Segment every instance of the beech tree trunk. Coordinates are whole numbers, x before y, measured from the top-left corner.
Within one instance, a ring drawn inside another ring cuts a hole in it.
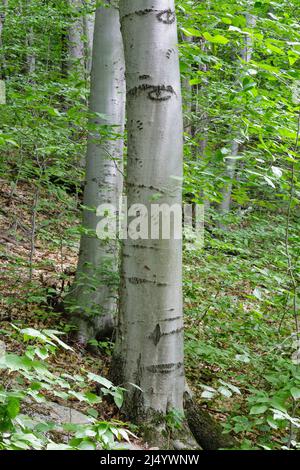
[[[150,212],[151,203],[181,206],[182,190],[182,158],[183,136],[182,109],[176,22],[173,0],[120,0],[120,7],[122,31],[125,50],[127,93],[127,122],[128,138],[127,187],[128,207],[142,203]],[[116,347],[112,372],[127,389],[125,408],[127,414],[134,419],[152,419],[155,414],[164,415],[172,409],[182,410],[185,381],[183,358],[182,268],[182,242],[174,237],[165,241],[160,233],[157,240],[145,236],[136,240],[129,238],[123,242],[120,299],[120,312]]]
[[[0,81],[5,75],[5,56],[4,52],[3,47],[2,35],[5,22],[6,13],[7,7],[7,0],[2,0],[0,7],[0,52]]]
[[[124,122],[125,118],[125,99],[126,95],[123,45],[120,28],[119,13],[115,7],[105,8],[97,8],[95,25],[91,85],[90,112],[102,114],[92,118],[91,123],[95,128],[89,138],[86,165],[86,182],[84,194],[84,206],[91,209],[84,210],[83,217],[83,224],[85,231],[81,239],[78,267],[75,282],[66,302],[79,328],[79,340],[85,346],[90,339],[101,337],[112,330],[116,319],[118,284],[118,243],[117,239],[109,240],[102,240],[96,237],[96,231],[99,218],[96,214],[96,208],[103,204],[111,204],[117,209],[122,192],[123,177],[122,168]],[[100,125],[113,126],[114,138],[99,139],[99,129]],[[112,216],[117,218],[117,210]]]
[[[33,26],[30,26],[27,33],[26,40],[27,53],[26,58],[27,74],[30,76],[34,74],[36,70],[36,55],[34,49],[33,51],[34,43],[34,33]],[[27,0],[26,4],[27,8],[27,13],[30,19],[30,14],[31,0]]]
[[[80,10],[81,10],[83,5],[81,0],[68,0],[73,14],[73,17],[69,28],[68,35],[68,73],[76,73],[80,78],[84,78],[85,57],[84,34],[84,24],[83,17]]]
[[[239,133],[235,137],[232,143],[231,148],[231,153],[230,157],[226,158],[226,177],[228,178],[228,182],[225,186],[222,192],[222,201],[220,205],[220,211],[221,215],[225,215],[230,212],[231,204],[231,198],[233,183],[236,171],[236,166],[237,162],[236,157],[238,156],[239,148]],[[251,36],[245,35],[245,45],[242,51],[241,56],[242,62],[249,63],[252,57],[253,49],[253,41]],[[254,28],[256,24],[256,17],[250,14],[246,14],[247,26],[249,28]],[[239,78],[242,72],[240,69]]]
[[[220,211],[221,215],[225,215],[230,212],[231,204],[231,197],[236,168],[236,158],[238,154],[239,148],[239,144],[237,140],[234,140],[231,146],[231,156],[227,158],[225,162],[226,164],[226,176],[229,181],[224,188],[222,192],[222,200],[220,206]]]
[[[94,30],[95,24],[95,13],[91,13],[87,12],[84,16],[83,21],[83,25],[85,41],[85,66],[86,76],[89,77],[91,73],[92,63],[93,41]]]
[[[27,57],[27,72],[29,76],[33,75],[35,73],[36,65],[36,57],[34,52],[32,48],[33,48],[34,42],[34,34],[33,29],[31,26],[30,28],[27,35],[27,46],[28,50]]]

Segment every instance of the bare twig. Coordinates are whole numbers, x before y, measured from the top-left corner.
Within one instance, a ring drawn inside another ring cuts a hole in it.
[[[29,270],[29,279],[30,283],[32,281],[33,271],[33,259],[35,251],[35,246],[36,226],[36,220],[37,210],[39,195],[39,187],[37,187],[35,192],[34,201],[32,209],[32,222],[31,227],[30,248],[30,254],[29,261],[30,265]]]

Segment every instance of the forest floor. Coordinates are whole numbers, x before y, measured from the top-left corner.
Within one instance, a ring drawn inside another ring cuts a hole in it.
[[[226,232],[211,227],[206,231],[205,244],[202,251],[184,250],[184,277],[186,338],[185,345],[187,378],[199,403],[224,425],[225,431],[236,435],[242,448],[279,448],[292,439],[286,434],[286,422],[274,417],[274,413],[289,413],[292,403],[290,390],[296,380],[291,357],[295,349],[293,341],[294,324],[291,300],[287,294],[290,282],[286,266],[284,217],[261,211],[236,219]],[[99,356],[86,353],[71,342],[70,327],[60,308],[64,293],[72,282],[76,267],[79,235],[79,210],[74,207],[74,196],[58,190],[56,194],[40,191],[27,184],[14,185],[8,181],[0,180],[0,263],[1,271],[0,286],[2,294],[0,315],[1,325],[1,340],[5,342],[6,350],[21,354],[26,345],[17,340],[14,328],[55,329],[65,333],[64,341],[72,346],[72,350],[59,349],[49,360],[51,369],[59,375],[67,372],[72,377],[86,370],[105,377],[108,373],[112,344],[108,341],[99,343]],[[94,406],[101,420],[121,419],[117,407],[105,401]],[[89,405],[75,398],[71,407],[85,414]],[[64,405],[65,400],[49,391],[47,399]],[[142,448],[147,445],[135,439],[136,448]],[[296,222],[291,230],[297,232]]]

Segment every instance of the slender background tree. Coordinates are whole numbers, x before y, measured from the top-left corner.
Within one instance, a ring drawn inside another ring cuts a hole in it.
[[[89,137],[86,164],[86,177],[84,195],[83,225],[84,229],[81,239],[78,265],[75,282],[70,293],[68,302],[79,326],[79,340],[85,346],[89,340],[111,333],[115,324],[117,305],[119,252],[117,239],[99,239],[96,233],[97,225],[100,220],[100,215],[105,216],[105,209],[97,215],[98,206],[110,207],[110,216],[116,220],[118,215],[119,201],[122,194],[123,182],[123,138],[125,115],[125,75],[123,46],[120,29],[119,11],[107,1],[108,7],[97,8],[94,36],[93,61],[91,83],[90,109],[91,115],[91,133]]]

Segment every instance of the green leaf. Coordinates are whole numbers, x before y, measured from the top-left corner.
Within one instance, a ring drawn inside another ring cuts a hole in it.
[[[26,328],[20,330],[20,333],[24,335],[24,339],[26,340],[33,339],[37,339],[41,341],[42,342],[55,346],[55,342],[54,344],[45,334],[40,331],[33,328]]]
[[[273,52],[274,52],[281,55],[285,54],[285,51],[276,46],[268,41],[266,41],[266,44],[267,48]]]
[[[198,30],[194,28],[181,28],[182,31],[186,36],[191,37],[202,37],[202,33]]]
[[[250,411],[250,415],[263,414],[266,410],[267,412],[268,407],[265,405],[256,405],[252,407],[251,407]]]
[[[116,390],[113,395],[114,397],[114,401],[118,408],[120,409],[122,406],[124,401],[124,397],[122,391],[120,391]]]
[[[255,288],[253,292],[253,296],[257,298],[258,300],[262,300],[262,293],[260,289],[259,288]]]
[[[299,400],[300,398],[300,388],[294,387],[293,386],[290,390],[290,392],[292,396],[294,399],[295,400]]]
[[[14,398],[9,398],[7,406],[7,411],[10,418],[13,419],[19,414],[20,408],[20,402],[18,399]]]
[[[196,85],[202,83],[202,79],[200,77],[198,78],[194,78],[189,81],[189,84],[192,85]]]
[[[224,17],[220,19],[222,20],[222,22],[229,25],[233,22],[232,21],[230,18]]]
[[[47,445],[47,450],[59,450],[63,451],[64,450],[72,450],[72,447],[66,444],[61,444],[52,442]]]
[[[224,396],[228,398],[232,396],[232,391],[227,388],[227,387],[222,386],[218,388],[219,393],[220,393]]]
[[[273,182],[268,176],[264,176],[264,178],[268,185],[272,187],[272,188],[276,188]]]
[[[73,351],[73,348],[72,348],[68,345],[62,341],[53,333],[49,333],[49,337],[60,345],[63,349],[71,351]]]
[[[85,395],[86,398],[89,403],[94,404],[100,403],[102,402],[102,398],[95,394],[91,392],[86,392]]]
[[[246,354],[237,354],[235,357],[236,360],[242,362],[246,363],[250,363],[251,360],[250,359],[248,355]]]
[[[236,393],[240,395],[241,395],[241,392],[239,388],[235,386],[220,379],[219,382],[227,388],[234,392],[235,393]]]
[[[87,451],[92,450],[96,450],[96,444],[90,440],[84,440],[79,444],[78,449],[81,450],[85,450]]]
[[[201,397],[207,399],[211,399],[215,396],[215,392],[210,391],[206,390],[205,390],[201,393]]]
[[[106,388],[108,389],[112,388],[113,384],[108,380],[105,378],[90,372],[88,374],[88,379],[94,382],[96,382],[102,385]]]
[[[206,40],[213,43],[225,45],[229,42],[229,39],[221,35],[212,36],[209,32],[204,32],[203,35]]]

